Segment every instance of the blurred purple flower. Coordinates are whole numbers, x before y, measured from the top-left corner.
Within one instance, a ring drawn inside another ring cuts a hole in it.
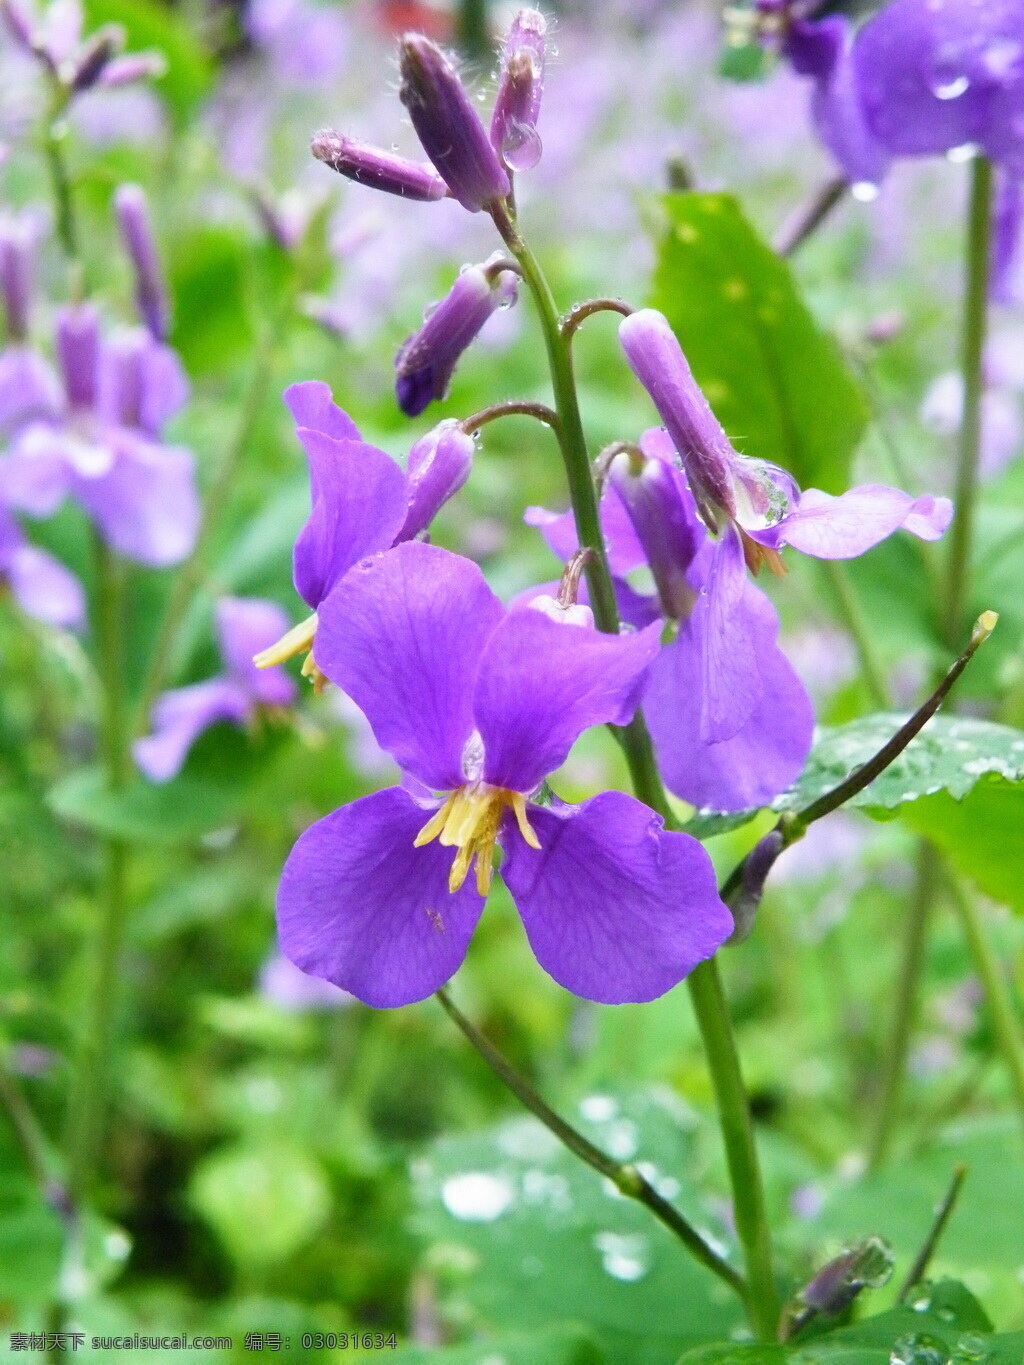
[[[862,485],[836,497],[815,489],[801,490],[788,472],[770,462],[743,457],[735,451],[695,381],[676,338],[664,316],[649,308],[623,319],[618,335],[631,367],[652,398],[685,471],[688,485],[705,526],[718,536],[707,565],[705,666],[701,738],[712,743],[734,738],[769,698],[758,667],[758,629],[743,619],[749,610],[747,566],[756,572],[764,562],[781,570],[780,551],[787,545],[817,558],[842,559],[859,556],[902,527],[926,541],[942,536],[953,514],[949,498],[918,497],[880,485]]]
[[[251,723],[259,707],[285,707],[295,700],[295,684],[282,669],[258,670],[252,656],[281,634],[288,620],[279,605],[264,600],[224,597],[216,605],[217,635],[225,672],[210,679],[163,693],[157,699],[152,710],[152,733],[136,741],[132,751],[137,766],[152,782],[165,782],[177,775],[198,736],[216,722],[225,721],[241,727]]]
[[[395,358],[396,391],[400,408],[409,417],[417,416],[433,401],[443,400],[447,394],[452,375],[463,352],[474,340],[493,313],[514,303],[517,297],[518,274],[507,268],[509,258],[499,250],[481,265],[468,266],[461,271],[447,296],[428,310],[422,327],[405,341]]]
[[[260,972],[259,987],[261,994],[283,1009],[289,1011],[343,1009],[355,1003],[355,996],[321,978],[304,973],[279,952],[274,952],[265,962]]]
[[[45,551],[31,544],[11,514],[0,504],[0,582],[6,585],[22,611],[45,624],[79,630],[84,629],[86,621],[85,596],[80,582],[65,566]]]
[[[142,329],[123,329],[101,339],[98,314],[89,304],[60,310],[57,323],[56,349],[64,390],[59,406],[45,419],[33,420],[19,427],[8,454],[0,462],[0,496],[11,506],[33,517],[50,516],[68,496],[81,505],[113,548],[126,557],[155,568],[178,563],[190,553],[198,530],[200,512],[191,452],[160,443],[161,426],[187,400],[188,383],[176,354]]]
[[[696,840],[662,830],[660,819],[632,797],[608,791],[578,806],[534,800],[547,774],[561,765],[578,735],[592,725],[626,722],[635,708],[646,670],[658,650],[658,626],[616,639],[527,606],[506,612],[474,564],[439,548],[412,542],[354,568],[323,603],[316,647],[321,667],[364,710],[379,742],[407,773],[407,786],[386,789],[335,811],[302,834],[285,864],[278,896],[279,935],[284,953],[302,969],[341,985],[372,1006],[391,1007],[422,999],[443,984],[460,965],[489,889],[496,842],[505,851],[500,875],[513,896],[538,962],[564,987],[587,998],[612,1003],[655,999],[718,948],[731,929],[731,918],[719,900],[709,859]]]
[[[124,245],[133,265],[135,276],[135,298],[138,314],[158,343],[166,340],[169,323],[169,305],[150,219],[147,198],[141,187],[133,184],[124,184],[117,189],[114,199],[116,217]]]
[[[144,53],[122,55],[125,38],[124,28],[117,24],[105,24],[83,38],[84,10],[79,0],[49,0],[41,12],[31,0],[0,0],[0,17],[15,43],[28,54],[43,64],[68,95],[77,95],[105,81],[114,86],[162,74],[166,64],[158,54]]]
[[[247,0],[245,7],[245,25],[251,40],[267,54],[277,79],[286,84],[301,86],[332,79],[341,74],[349,49],[349,18],[336,7],[299,0]]]
[[[0,296],[4,304],[5,344],[0,353],[0,433],[8,434],[28,420],[55,412],[60,402],[59,384],[50,366],[28,343],[32,288],[32,272],[35,247],[42,229],[39,216],[31,211],[0,213]]]
[[[333,402],[330,386],[317,380],[290,385],[283,397],[296,423],[298,438],[306,453],[310,471],[311,513],[296,540],[293,559],[294,587],[315,614],[258,655],[259,667],[276,664],[312,648],[320,604],[356,563],[368,556],[378,554],[424,530],[443,503],[463,485],[470,471],[475,444],[454,421],[443,422],[412,447],[407,474],[389,454],[363,441],[353,421]],[[318,688],[324,683],[311,653],[302,668]]]

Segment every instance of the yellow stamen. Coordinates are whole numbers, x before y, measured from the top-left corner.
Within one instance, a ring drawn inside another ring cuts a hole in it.
[[[329,679],[320,669],[315,662],[312,652],[309,652],[304,660],[301,670],[302,676],[309,678],[313,686],[314,694],[320,696],[329,683]]]
[[[420,847],[437,839],[441,845],[458,849],[449,874],[449,891],[454,894],[464,885],[470,866],[475,862],[476,889],[481,896],[487,896],[492,881],[494,849],[505,809],[513,810],[520,833],[529,846],[539,850],[541,845],[527,818],[525,794],[477,782],[453,790],[417,834],[413,845]]]
[[[306,620],[288,631],[279,641],[255,655],[253,661],[257,668],[265,668],[282,663],[300,653],[311,650],[317,623],[317,617],[315,613]]]

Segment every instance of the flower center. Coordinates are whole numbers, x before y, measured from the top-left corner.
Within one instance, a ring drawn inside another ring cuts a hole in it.
[[[419,847],[438,839],[440,844],[457,848],[449,877],[449,891],[454,894],[465,882],[470,864],[475,858],[477,891],[482,897],[488,894],[493,874],[493,853],[502,815],[509,808],[514,812],[520,833],[532,848],[540,850],[539,841],[527,818],[525,794],[480,782],[472,782],[454,790],[418,833],[413,845]]]

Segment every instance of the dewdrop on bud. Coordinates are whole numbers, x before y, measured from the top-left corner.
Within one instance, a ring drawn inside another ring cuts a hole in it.
[[[362,185],[408,199],[420,201],[433,201],[444,197],[449,192],[445,182],[427,165],[325,129],[312,138],[311,151],[313,156],[342,175]]]
[[[400,46],[401,98],[424,150],[456,199],[468,210],[476,211],[509,195],[511,187],[508,176],[493,148],[475,107],[450,62],[436,45],[419,33],[405,34]]]
[[[535,9],[524,9],[515,16],[504,44],[501,73],[490,128],[490,140],[495,150],[509,168],[519,171],[532,169],[540,158],[542,148],[537,126],[543,88],[547,24],[543,16]]]

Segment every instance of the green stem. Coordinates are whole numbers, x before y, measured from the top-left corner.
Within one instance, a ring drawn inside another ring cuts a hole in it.
[[[963,380],[963,413],[959,437],[955,497],[955,514],[951,525],[945,599],[947,638],[952,644],[962,635],[970,592],[970,580],[981,429],[981,406],[983,394],[983,352],[987,321],[993,169],[988,158],[978,157],[972,162],[971,187],[966,240],[966,281],[961,343],[961,369]]]
[[[70,180],[64,156],[63,133],[60,126],[66,100],[61,92],[52,101],[43,129],[43,147],[49,169],[55,212],[57,235],[65,254],[71,262],[78,262],[80,255],[80,248]]]
[[[975,900],[951,872],[947,880],[954,906],[960,920],[973,961],[974,968],[981,980],[993,1028],[1014,1094],[1020,1118],[1024,1124],[1024,1031],[1004,972],[986,933],[983,919]]]
[[[457,37],[460,46],[465,53],[474,58],[487,58],[491,53],[491,38],[487,13],[489,0],[460,0],[457,23]]]
[[[688,985],[699,1024],[716,1098],[731,1180],[737,1230],[747,1267],[747,1308],[752,1327],[761,1340],[774,1341],[779,1313],[765,1205],[751,1118],[726,1004],[714,960],[702,963],[688,976]],[[562,333],[555,303],[542,270],[504,207],[494,210],[495,221],[505,243],[519,262],[537,308],[546,346],[559,425],[557,433],[567,476],[579,544],[593,552],[587,566],[587,581],[596,624],[603,632],[618,633],[619,619],[600,521],[598,503],[576,392],[571,359],[571,336]],[[642,713],[638,711],[632,722],[617,731],[629,768],[636,795],[663,818],[668,829],[680,827],[667,801]]]
[[[854,644],[863,676],[871,695],[873,704],[883,710],[888,708],[890,701],[888,686],[884,670],[876,654],[868,625],[848,579],[844,566],[839,561],[822,561],[825,574],[833,591],[848,631]]]
[[[105,840],[103,888],[85,1026],[69,1107],[69,1192],[75,1205],[91,1192],[104,1123],[120,958],[127,907],[127,881],[128,845],[119,838]],[[131,773],[124,677],[123,642],[124,593],[124,566],[96,534],[97,606],[95,629],[103,702],[103,746],[108,788],[115,791],[124,786]]]
[[[682,1241],[696,1258],[740,1295],[746,1298],[746,1285],[736,1270],[720,1257],[683,1215],[662,1197],[635,1165],[619,1162],[600,1149],[553,1110],[525,1079],[455,1005],[445,988],[435,993],[444,1010],[490,1067],[525,1106],[574,1154],[612,1182],[623,1194],[642,1203]]]
[[[906,1065],[916,1006],[917,985],[921,972],[927,923],[935,897],[937,854],[931,846],[922,840],[919,846],[914,887],[907,907],[900,970],[895,993],[894,1007],[886,1051],[882,1085],[869,1152],[869,1169],[876,1169],[887,1157],[898,1120],[906,1073]]]
[[[957,1202],[968,1168],[961,1164],[956,1167],[945,1195],[936,1209],[934,1218],[923,1243],[901,1287],[897,1302],[904,1305],[914,1287],[921,1283]]]

